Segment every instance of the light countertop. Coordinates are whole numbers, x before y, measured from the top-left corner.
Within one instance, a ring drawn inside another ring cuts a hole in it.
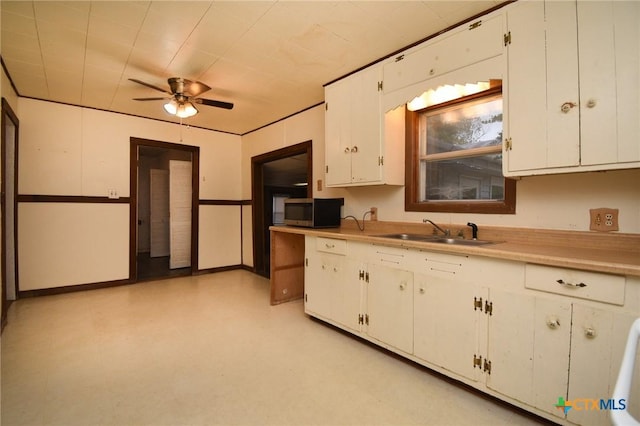
[[[496,242],[492,244],[477,246],[455,245],[434,242],[402,240],[376,236],[397,232],[414,232],[418,229],[424,234],[430,234],[431,228],[423,225],[383,222],[367,222],[364,232],[353,226],[343,226],[339,228],[316,229],[287,226],[271,226],[271,231],[335,238],[396,247],[402,247],[481,256],[547,265],[623,275],[640,276],[640,235],[632,234],[608,234],[566,231],[487,227],[480,227],[481,239]]]

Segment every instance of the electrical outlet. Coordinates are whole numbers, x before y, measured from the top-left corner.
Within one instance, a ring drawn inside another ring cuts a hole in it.
[[[619,231],[618,220],[618,209],[604,208],[598,208],[596,209],[590,209],[590,230],[603,232],[614,231]]]
[[[377,207],[371,207],[370,212],[371,210],[370,220],[372,221],[376,221],[378,220],[377,215]]]

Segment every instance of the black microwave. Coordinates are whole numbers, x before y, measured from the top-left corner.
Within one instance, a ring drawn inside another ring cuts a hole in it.
[[[344,204],[344,198],[338,198],[321,199],[317,198],[289,198],[284,201],[284,224],[289,225],[316,228],[320,228],[339,227],[341,219],[341,208]]]

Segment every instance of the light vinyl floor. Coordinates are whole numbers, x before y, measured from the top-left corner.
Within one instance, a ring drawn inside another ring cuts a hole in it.
[[[2,338],[1,415],[2,425],[442,425],[538,425],[536,420],[452,383],[412,363],[407,362],[306,316],[301,301],[269,306],[269,281],[242,269],[220,273],[147,282],[113,288],[19,300],[12,305]]]

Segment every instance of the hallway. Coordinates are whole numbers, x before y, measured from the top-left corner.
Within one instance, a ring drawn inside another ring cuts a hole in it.
[[[8,325],[2,336],[2,426],[36,425],[362,425],[454,424],[463,425],[538,424],[538,420],[444,380],[439,376],[305,316],[302,301],[269,306],[269,281],[248,271],[237,270],[220,273],[152,281],[113,288],[18,300],[10,309]]]

